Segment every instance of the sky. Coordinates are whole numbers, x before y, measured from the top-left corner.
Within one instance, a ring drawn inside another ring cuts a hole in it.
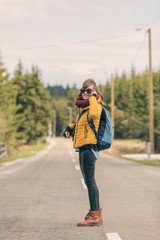
[[[65,87],[68,85],[72,87],[75,83],[79,89],[86,78],[93,78],[97,83],[103,85],[111,78],[111,74],[120,74],[124,71],[129,74],[133,65],[138,73],[145,70],[149,63],[148,50],[148,34],[147,30],[151,27],[152,51],[152,66],[153,70],[160,69],[160,0],[54,0],[0,0],[0,54],[7,69],[12,76],[15,69],[20,59],[25,70],[31,70],[32,65],[37,66],[41,71],[42,82],[46,85],[61,85]]]

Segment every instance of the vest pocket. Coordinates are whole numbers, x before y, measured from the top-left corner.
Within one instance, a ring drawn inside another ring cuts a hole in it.
[[[86,140],[88,132],[88,131],[86,126],[85,125],[84,133],[84,137]]]

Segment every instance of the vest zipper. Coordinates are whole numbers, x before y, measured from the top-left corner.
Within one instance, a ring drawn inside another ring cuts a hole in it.
[[[76,139],[78,130],[77,132],[78,128],[79,120],[81,119],[79,119],[76,124],[75,134],[76,132],[75,137],[75,142],[74,142],[76,146]],[[80,116],[80,112],[79,110],[79,114]]]

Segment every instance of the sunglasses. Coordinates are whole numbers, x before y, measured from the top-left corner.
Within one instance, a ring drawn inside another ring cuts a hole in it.
[[[80,89],[81,93],[83,93],[87,92],[87,94],[91,94],[93,90],[89,88],[85,89],[86,88],[82,88]]]

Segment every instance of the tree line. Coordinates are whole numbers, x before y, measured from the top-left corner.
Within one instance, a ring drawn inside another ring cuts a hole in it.
[[[145,140],[147,143],[149,140],[149,72],[147,69],[141,73],[136,73],[135,69],[133,68],[131,69],[131,73],[128,77],[124,72],[119,77],[116,73],[115,77],[114,75],[115,85],[115,138],[139,138]],[[158,152],[160,151],[160,70],[153,72],[153,85],[154,107],[154,127],[155,131],[154,135],[155,145],[155,151]],[[111,85],[108,81],[105,86],[102,86],[102,91],[104,95],[106,103],[109,105],[110,101],[111,91]]]
[[[63,132],[69,121],[69,109],[72,108],[72,120],[75,121],[78,110],[75,106],[75,100],[80,90],[76,86],[70,87],[69,86],[64,87],[60,85],[45,87],[41,78],[41,72],[36,66],[32,66],[30,71],[25,70],[21,62],[18,63],[15,69],[12,78],[9,74],[0,57],[0,142],[6,142],[9,149],[15,148],[23,144],[31,144],[36,141],[43,138],[48,135],[48,131],[50,123],[54,124],[53,119],[54,112],[56,112],[56,136],[62,136]],[[139,138],[149,142],[149,74],[147,68],[144,72],[136,73],[135,69],[131,69],[131,74],[127,75],[124,71],[121,75],[115,74],[114,78],[115,84],[115,138],[122,139],[131,138]],[[156,152],[160,152],[160,70],[153,72],[154,94],[154,127],[156,131],[155,134],[155,148]],[[111,82],[108,80],[105,85],[100,85],[99,87],[104,96],[104,100],[106,104],[106,108],[110,111],[111,93]]]
[[[133,67],[130,74],[128,76],[124,71],[121,75],[115,74],[114,78],[115,84],[114,95],[115,93],[115,139],[136,139],[138,138],[146,141],[147,143],[149,140],[149,73],[147,69],[140,73],[136,73],[136,71]],[[65,127],[68,124],[69,114],[67,107],[72,107],[73,119],[73,123],[78,111],[74,104],[79,91],[75,85],[72,89],[64,88],[61,86],[48,86],[47,90],[52,94],[54,88],[60,94],[51,96],[52,106],[56,111],[57,113],[57,135],[61,136]],[[154,135],[155,141],[155,151],[160,153],[160,70],[153,72],[153,76],[154,106],[154,127],[155,131]],[[99,87],[104,96],[104,102],[106,103],[106,107],[110,112],[111,92],[111,82],[108,80],[105,85],[100,85]]]
[[[4,66],[1,58],[0,61],[0,142],[6,142],[8,147],[9,152],[23,144],[31,144],[39,139],[41,139],[48,134],[48,127],[51,120],[51,113],[50,96],[48,91],[46,91],[44,86],[41,80],[41,73],[38,67],[32,66],[31,71],[25,71],[21,62],[19,62],[11,78],[7,70]]]

